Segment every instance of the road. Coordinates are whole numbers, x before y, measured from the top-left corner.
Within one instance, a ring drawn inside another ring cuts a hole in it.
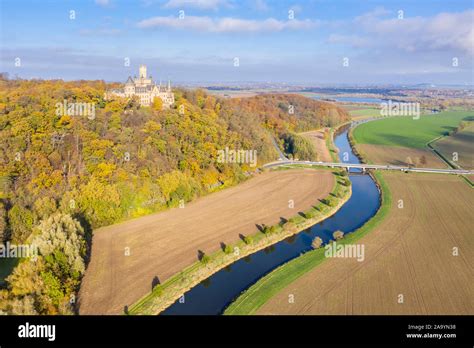
[[[303,164],[315,166],[337,168],[344,168],[348,169],[355,168],[365,170],[369,169],[380,170],[391,170],[398,171],[415,172],[434,173],[445,174],[466,175],[470,175],[474,174],[474,170],[454,169],[421,168],[402,166],[387,165],[367,164],[340,163],[330,162],[322,162],[302,161],[282,160],[279,161],[268,163],[263,166],[265,168],[269,168],[288,165]]]

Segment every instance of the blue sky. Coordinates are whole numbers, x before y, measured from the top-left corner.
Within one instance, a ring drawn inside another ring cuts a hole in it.
[[[88,0],[63,1],[1,0],[1,42],[0,71],[25,78],[102,79],[109,81],[124,81],[128,75],[135,75],[139,64],[147,64],[150,72],[156,80],[169,78],[176,82],[226,82],[243,81],[318,84],[410,84],[418,83],[473,84],[474,34],[474,13],[472,0],[401,0],[301,0],[297,1],[271,0]],[[238,58],[240,66],[234,66],[234,58]],[[128,57],[131,66],[124,66]],[[73,20],[70,11],[75,11]]]

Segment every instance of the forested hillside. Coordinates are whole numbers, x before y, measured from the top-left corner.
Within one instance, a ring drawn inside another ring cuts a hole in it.
[[[307,139],[296,134],[297,133],[329,126],[330,127],[340,124],[349,120],[347,112],[331,103],[315,100],[294,94],[274,94],[270,95],[261,95],[250,98],[235,99],[230,103],[244,113],[256,114],[263,125],[279,138],[281,147],[290,157],[297,158],[301,160],[318,160],[318,154],[316,154],[313,145]]]
[[[99,81],[45,81],[8,80],[3,77],[0,81],[0,243],[5,242],[33,244],[38,247],[39,257],[35,260],[22,260],[7,280],[6,289],[0,291],[0,312],[49,314],[74,313],[75,295],[86,265],[92,229],[182,204],[207,193],[235,184],[244,179],[255,169],[244,163],[220,163],[216,160],[218,151],[225,148],[257,150],[259,165],[278,158],[271,139],[272,134],[288,143],[287,139],[294,132],[331,125],[347,120],[347,114],[331,104],[314,101],[295,95],[274,95],[232,100],[217,99],[200,90],[175,90],[176,104],[171,110],[162,110],[158,102],[152,107],[140,107],[136,100],[103,100],[106,83]],[[58,103],[92,103],[95,107],[94,116],[74,115],[58,112]],[[294,112],[287,112],[290,104]]]

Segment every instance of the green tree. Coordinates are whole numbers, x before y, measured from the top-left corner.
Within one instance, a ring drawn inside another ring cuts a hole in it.
[[[32,212],[16,203],[8,212],[8,217],[10,225],[11,233],[11,238],[13,243],[21,244],[25,241],[31,233],[34,221]]]

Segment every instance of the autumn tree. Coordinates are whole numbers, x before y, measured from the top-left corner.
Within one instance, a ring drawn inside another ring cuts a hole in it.
[[[323,242],[321,238],[317,236],[317,237],[314,238],[311,245],[314,248],[312,249],[316,249],[320,248]]]
[[[152,105],[153,110],[160,111],[162,110],[163,106],[163,102],[161,98],[159,97],[154,97]]]
[[[333,233],[333,237],[335,240],[339,240],[343,238],[344,236],[344,232],[343,232],[339,230],[338,230]]]
[[[1,201],[0,203],[0,244],[7,240],[7,231],[6,214],[6,210],[3,203]]]
[[[20,244],[25,241],[31,233],[34,221],[33,214],[32,212],[19,204],[15,204],[8,212],[8,218],[10,225],[12,242]]]
[[[84,230],[78,222],[69,215],[56,213],[40,223],[31,237],[31,244],[33,249],[39,252],[34,259],[23,259],[7,279],[8,289],[8,294],[0,294],[3,298],[0,304],[0,310],[13,314],[73,314],[74,310],[71,299],[75,297],[78,290],[81,278],[85,271],[85,259],[87,252],[86,236]]]

